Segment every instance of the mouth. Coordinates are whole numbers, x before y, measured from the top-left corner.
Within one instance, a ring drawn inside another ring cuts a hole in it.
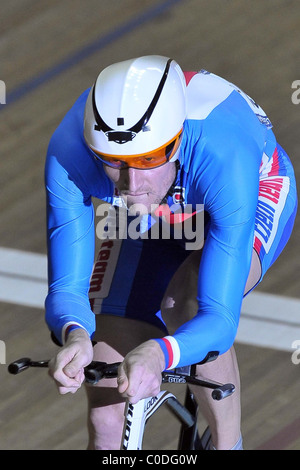
[[[139,197],[144,196],[150,194],[147,192],[133,192],[125,191],[121,191],[122,196],[137,197]]]

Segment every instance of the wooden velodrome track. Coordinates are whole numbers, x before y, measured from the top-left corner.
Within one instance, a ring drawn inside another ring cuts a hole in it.
[[[43,165],[48,141],[57,124],[79,94],[92,84],[100,69],[113,62],[146,54],[159,54],[174,57],[186,71],[205,68],[234,82],[259,102],[271,118],[279,141],[292,158],[298,179],[300,175],[299,142],[300,106],[292,103],[292,82],[299,80],[300,4],[298,0],[187,0],[174,1],[153,0],[17,0],[1,3],[0,48],[1,65],[0,79],[6,83],[6,104],[0,104],[1,153],[0,246],[31,252],[45,254],[45,199],[43,185]],[[85,449],[87,440],[85,395],[83,389],[75,395],[60,397],[45,371],[29,371],[17,377],[9,376],[3,363],[0,367],[0,450]],[[291,352],[249,344],[237,343],[243,390],[243,433],[245,449],[300,449],[300,367],[291,363]],[[43,317],[43,309],[2,301],[0,305],[0,338],[6,344],[6,363],[23,355],[36,359],[47,358],[57,349],[51,342]],[[300,299],[299,269],[300,265],[299,249],[300,225],[298,219],[291,239],[280,259],[266,277],[258,291]],[[150,449],[174,449],[176,444],[175,425],[166,410],[151,423],[145,446]]]

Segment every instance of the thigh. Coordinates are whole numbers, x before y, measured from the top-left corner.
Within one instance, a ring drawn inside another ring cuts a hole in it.
[[[109,363],[122,362],[126,354],[142,343],[152,338],[161,337],[165,334],[163,330],[147,322],[115,316],[107,315],[98,315],[96,318],[96,330],[94,335],[94,339],[96,343],[94,347],[94,360]],[[105,407],[111,405],[124,402],[124,399],[117,393],[117,383],[116,379],[104,379],[94,386],[87,385],[87,392],[91,408]]]
[[[163,298],[161,306],[161,314],[168,331],[171,335],[183,324],[188,321],[196,315],[198,310],[197,291],[199,266],[201,261],[202,250],[191,252],[188,257],[177,270],[170,282]]]
[[[178,269],[170,282],[163,299],[161,309],[163,320],[168,330],[171,335],[183,324],[188,321],[196,315],[198,310],[197,290],[198,282],[198,273],[201,260],[202,250],[191,253]],[[255,287],[261,278],[261,265],[259,256],[253,247],[251,266],[245,289],[244,295],[246,295],[249,291]]]
[[[124,413],[125,399],[118,393],[117,386],[117,381],[114,377],[113,379],[103,379],[96,385],[86,385],[86,390],[88,401],[88,419],[89,441],[89,449],[98,449],[109,450],[119,449],[121,440],[124,418]],[[148,323],[124,317],[120,317],[108,315],[96,315],[96,330],[94,338],[97,342],[94,347],[94,360],[110,363],[121,362],[127,353],[143,342],[154,337],[160,337],[165,334],[158,328]]]

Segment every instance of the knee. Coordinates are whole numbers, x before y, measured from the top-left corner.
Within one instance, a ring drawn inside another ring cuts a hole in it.
[[[89,414],[88,419],[89,441],[88,450],[119,450],[122,436],[124,417],[124,403],[121,403],[103,407],[91,408]]]

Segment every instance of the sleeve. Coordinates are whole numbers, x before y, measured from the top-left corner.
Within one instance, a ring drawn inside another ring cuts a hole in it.
[[[59,342],[63,345],[65,331],[68,326],[75,325],[84,328],[92,338],[95,329],[95,318],[90,306],[88,294],[90,281],[94,260],[95,240],[93,196],[100,198],[104,198],[113,191],[112,186],[104,173],[102,164],[97,164],[91,156],[84,142],[82,132],[83,112],[86,95],[83,95],[69,112],[52,136],[48,149],[45,168],[45,178],[47,213],[48,277],[49,290],[45,301],[46,315],[46,323]]]
[[[215,131],[214,138],[218,143],[217,148],[205,143],[205,148],[201,150],[201,163],[195,171],[195,198],[204,197],[205,210],[209,213],[211,221],[210,229],[204,246],[199,270],[198,285],[198,313],[194,318],[180,327],[173,336],[160,340],[166,359],[166,369],[202,362],[209,352],[215,351],[223,355],[232,345],[236,335],[245,285],[248,277],[251,262],[256,210],[258,194],[260,151],[256,143],[249,137],[241,132],[238,137],[233,137],[229,129]]]
[[[67,324],[74,323],[86,329],[91,336],[94,331],[94,316],[90,308],[88,297],[89,281],[93,264],[94,254],[94,214],[91,197],[85,197],[56,156],[50,153],[47,157],[46,168],[47,216],[48,266],[49,289],[45,304],[46,308],[46,321],[50,329],[62,344],[64,340],[62,333]]]

